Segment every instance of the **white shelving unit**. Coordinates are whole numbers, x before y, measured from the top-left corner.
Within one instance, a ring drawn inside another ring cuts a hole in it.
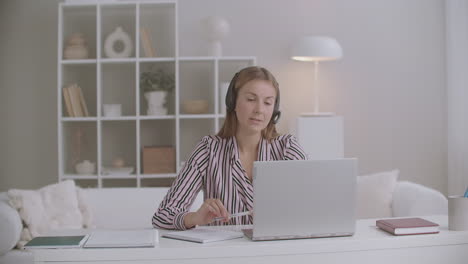
[[[82,186],[99,187],[137,187],[156,186],[160,178],[174,178],[198,141],[205,135],[214,134],[220,129],[224,118],[220,111],[220,106],[225,103],[219,101],[219,87],[221,82],[228,82],[238,69],[256,64],[256,57],[178,57],[178,34],[177,1],[162,1],[120,2],[104,3],[83,3],[67,2],[59,4],[58,47],[58,67],[57,86],[58,98],[58,134],[59,180],[72,179]],[[168,100],[169,115],[157,116],[146,115],[146,102],[139,86],[139,75],[150,67],[157,67],[175,75],[175,89]],[[154,174],[142,174],[142,150],[143,146],[171,146],[175,148],[176,167],[174,173]],[[120,25],[131,37],[134,47],[130,58],[107,58],[103,53],[105,37]],[[90,113],[90,117],[68,117],[61,89],[71,83],[77,83],[81,88]],[[84,33],[88,42],[89,58],[85,59],[71,60],[64,59],[63,52],[67,37],[76,32]],[[185,114],[182,109],[182,101],[191,99],[201,99],[209,101],[209,111],[205,114]],[[117,157],[123,158],[127,167],[133,167],[133,172],[126,175],[103,175],[102,171],[103,167],[110,167],[112,162]],[[139,27],[146,27],[152,37],[153,45],[156,50],[156,57],[146,57],[140,44]],[[96,164],[96,173],[91,175],[76,174],[75,163],[88,160]],[[102,111],[102,104],[122,104],[122,117],[104,117]]]

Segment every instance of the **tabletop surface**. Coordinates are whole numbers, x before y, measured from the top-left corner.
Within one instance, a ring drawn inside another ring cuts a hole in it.
[[[122,260],[139,259],[170,259],[244,256],[306,254],[351,251],[389,249],[468,244],[468,231],[449,231],[447,215],[422,216],[422,218],[440,224],[440,233],[419,235],[395,236],[377,228],[375,223],[377,219],[364,219],[356,221],[356,231],[353,236],[343,237],[300,239],[254,242],[245,237],[236,239],[203,244],[166,238],[160,236],[165,233],[174,231],[159,230],[159,243],[153,248],[116,248],[94,249],[42,249],[34,250],[35,260],[59,260],[63,261],[71,259],[90,260],[113,260],[118,259]],[[229,226],[229,230],[239,230],[249,226]],[[87,230],[79,230],[80,234]],[[72,230],[63,235],[71,234]],[[223,228],[221,227],[209,227],[213,228]],[[79,232],[75,230],[73,234]]]

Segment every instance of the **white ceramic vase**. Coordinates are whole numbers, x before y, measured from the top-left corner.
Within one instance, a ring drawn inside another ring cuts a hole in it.
[[[107,37],[104,44],[104,52],[107,57],[112,58],[126,58],[130,57],[133,50],[133,46],[132,41],[129,34],[124,31],[122,27],[119,26],[110,34]],[[121,50],[116,50],[116,45],[119,41],[121,45]]]
[[[165,91],[153,91],[151,92],[146,92],[144,95],[147,101],[147,115],[167,115],[168,111],[168,110],[164,105],[166,101],[166,98],[168,93]]]
[[[221,17],[215,16],[211,16],[201,20],[205,30],[205,34],[207,35],[209,41],[211,42],[209,51],[210,55],[215,56],[222,56],[222,48],[221,41],[228,36],[230,31],[230,27],[229,22],[225,19]]]

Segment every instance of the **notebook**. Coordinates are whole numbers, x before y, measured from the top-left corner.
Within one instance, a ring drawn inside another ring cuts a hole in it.
[[[200,243],[207,243],[232,239],[241,238],[244,236],[242,232],[238,231],[224,230],[216,228],[204,227],[198,227],[188,230],[180,231],[176,231],[164,234],[161,236],[168,238],[183,240]]]
[[[394,235],[402,235],[423,234],[432,234],[439,233],[439,224],[420,218],[400,218],[398,219],[387,219],[377,220],[376,223],[377,227]]]
[[[254,200],[253,229],[245,230],[245,235],[255,241],[285,239],[328,237],[353,235],[355,230],[356,185],[357,175],[357,159],[348,159],[320,160],[254,161],[253,176]]]
[[[154,247],[158,240],[158,231],[154,229],[145,229],[143,230],[106,230],[96,231],[92,233],[87,241],[83,247],[86,248],[114,248],[147,247]]]
[[[87,240],[89,236],[87,235],[81,235],[77,236],[42,236],[34,238],[24,245],[24,249],[37,249],[44,248],[42,249],[53,248],[78,248],[82,247]]]

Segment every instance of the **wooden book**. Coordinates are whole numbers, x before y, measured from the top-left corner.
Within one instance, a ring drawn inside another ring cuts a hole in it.
[[[387,219],[377,220],[376,223],[377,227],[390,233],[394,235],[400,235],[423,234],[432,234],[439,233],[439,224],[420,218],[396,218],[394,219]]]
[[[146,57],[154,57],[156,56],[152,41],[151,37],[147,29],[143,27],[140,30],[140,36],[141,42],[145,56]]]
[[[62,90],[63,96],[65,103],[67,113],[68,117],[74,117],[74,115],[72,107],[71,100],[70,96],[69,91],[65,86]]]
[[[81,106],[79,92],[76,84],[73,84],[66,88],[69,90],[69,91],[74,117],[82,117],[84,116],[83,113]]]
[[[78,91],[79,93],[80,105],[83,111],[83,115],[88,118],[89,114],[86,102],[84,98],[84,97],[81,87],[77,86]]]

